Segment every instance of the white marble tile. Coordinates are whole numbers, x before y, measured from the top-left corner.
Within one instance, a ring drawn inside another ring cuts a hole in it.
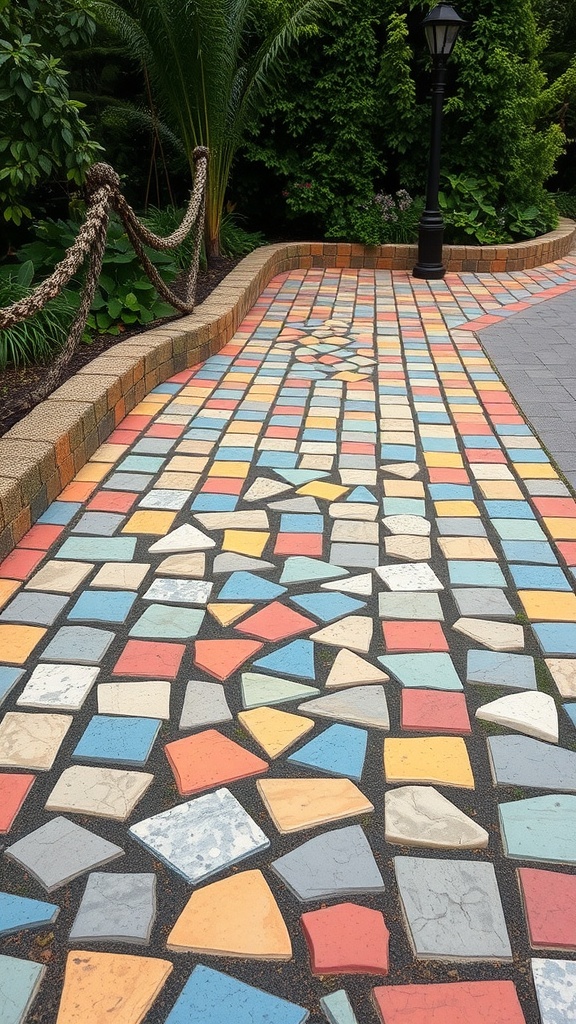
[[[36,667],[17,702],[19,706],[27,707],[46,708],[75,711],[81,708],[101,669],[95,667],[67,664],[43,664]]]
[[[162,602],[172,604],[178,604],[205,605],[210,596],[213,584],[202,580],[175,579],[166,577],[154,580],[149,588],[143,596],[143,600]]]
[[[375,570],[390,590],[396,592],[439,591],[444,589],[443,585],[427,563],[415,563],[407,565],[381,566]]]

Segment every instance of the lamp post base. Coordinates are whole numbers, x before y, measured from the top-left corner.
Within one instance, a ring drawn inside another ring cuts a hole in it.
[[[423,279],[442,279],[447,271],[442,262],[442,256],[444,229],[443,219],[439,211],[431,212],[424,210],[419,227],[418,255],[417,262],[413,270],[413,277]]]

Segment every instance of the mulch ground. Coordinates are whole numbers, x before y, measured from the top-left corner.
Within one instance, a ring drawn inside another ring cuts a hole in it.
[[[29,411],[34,408],[35,402],[29,400],[28,392],[40,381],[46,369],[46,364],[35,364],[26,366],[12,367],[0,372],[0,437],[4,434]],[[93,337],[91,344],[82,344],[64,371],[60,383],[64,383],[86,364],[105,351],[132,335],[151,329],[160,323],[180,318],[176,316],[136,330],[126,331],[118,336],[106,335],[97,335]],[[197,305],[204,301],[212,291],[241,260],[219,258],[207,269],[199,272],[196,300]]]

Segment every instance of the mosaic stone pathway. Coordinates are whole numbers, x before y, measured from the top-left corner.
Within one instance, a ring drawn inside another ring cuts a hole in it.
[[[124,421],[0,566],[0,865],[0,1022],[48,1024],[322,1024],[568,1024],[576,1019],[576,595],[576,503],[483,353],[473,331],[576,287],[576,257],[537,270],[493,276],[453,275],[429,285],[399,273],[341,270],[293,272],[271,282],[229,345],[216,356],[157,387]]]

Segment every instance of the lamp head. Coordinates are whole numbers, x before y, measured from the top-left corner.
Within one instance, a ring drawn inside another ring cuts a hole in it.
[[[451,54],[457,39],[466,22],[449,4],[440,3],[429,13],[422,23],[424,28],[427,42],[432,57],[437,60],[447,60]]]

